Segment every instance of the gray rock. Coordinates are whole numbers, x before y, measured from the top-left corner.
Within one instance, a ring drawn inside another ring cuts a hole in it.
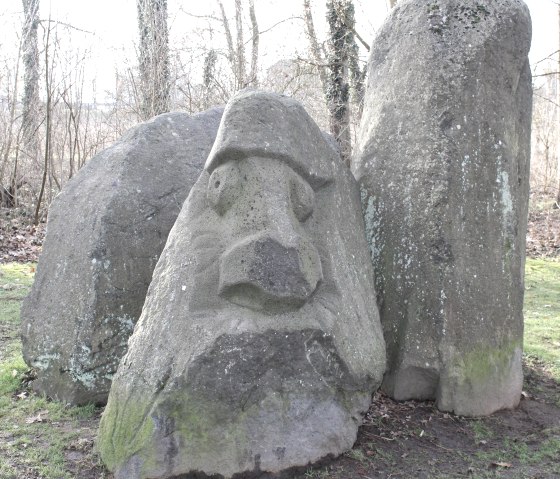
[[[199,177],[216,135],[223,109],[215,109],[192,117],[184,113],[164,114],[133,128],[112,146],[92,158],[65,187],[50,208],[46,238],[32,291],[22,306],[22,329],[23,353],[26,363],[37,370],[38,378],[32,383],[35,390],[69,404],[106,403],[112,377],[127,347],[127,341],[140,314],[153,271],[171,228],[192,186]]]
[[[387,346],[388,370],[382,387],[396,400],[435,398],[440,409],[463,415],[483,415],[518,405],[522,386],[523,276],[528,199],[531,107],[531,75],[527,55],[530,47],[531,25],[528,9],[521,0],[476,1],[472,0],[406,0],[399,2],[378,35],[372,49],[365,105],[352,169],[361,186],[367,234],[375,269],[379,308]]]
[[[231,478],[234,474],[277,472],[339,454],[353,446],[362,416],[370,404],[371,394],[381,382],[385,364],[385,351],[376,304],[372,296],[373,272],[366,243],[357,183],[300,104],[278,95],[253,91],[239,93],[227,106],[212,153],[198,182],[193,188],[174,227],[157,266],[140,319],[112,385],[110,397],[101,422],[98,444],[103,460],[118,479],[167,478],[198,472]]]

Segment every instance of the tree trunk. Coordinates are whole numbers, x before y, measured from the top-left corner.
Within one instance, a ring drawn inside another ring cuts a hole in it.
[[[167,15],[167,0],[137,0],[138,22],[140,40],[139,47],[139,65],[140,75],[139,108],[141,118],[145,120],[170,110],[170,78]]]
[[[22,0],[24,12],[24,20],[22,41],[23,47],[24,83],[24,90],[22,108],[22,149],[26,156],[30,158],[35,162],[39,155],[39,146],[38,131],[40,119],[39,76],[39,56],[37,34],[39,22],[38,9],[39,11],[39,0]]]
[[[329,70],[329,78],[327,92],[327,101],[330,117],[330,129],[339,144],[342,157],[346,164],[350,167],[351,149],[350,120],[350,87],[349,80],[350,62],[355,44],[353,33],[348,24],[353,27],[354,20],[353,15],[353,3],[348,0],[328,0],[327,5],[327,19],[329,26],[329,42],[330,46],[328,58]]]
[[[556,150],[557,158],[557,184],[556,207],[560,209],[560,3],[558,3],[558,33],[559,33],[558,50],[557,80],[556,90],[557,98],[556,104],[557,120],[556,129],[557,151]]]
[[[241,0],[235,0],[235,9],[236,31],[237,38],[236,39],[236,55],[235,55],[237,67],[236,90],[244,89],[246,82],[245,55],[243,30],[242,13],[242,5]]]
[[[51,26],[50,21],[46,32],[45,49],[45,85],[47,98],[46,101],[46,121],[45,144],[44,155],[43,172],[40,190],[35,210],[34,219],[34,224],[36,227],[39,223],[41,206],[44,196],[50,161],[51,143],[51,132],[52,94],[51,69],[49,63],[49,54],[50,42]]]
[[[310,0],[303,0],[305,29],[310,45],[310,49],[320,77],[323,93],[327,96],[328,86],[328,81],[326,63],[323,57],[319,43],[316,34],[310,4]]]
[[[304,19],[306,34],[309,40],[311,53],[318,70],[325,97],[329,118],[329,128],[339,145],[343,160],[349,167],[351,156],[350,87],[352,86],[358,106],[356,114],[357,119],[361,114],[361,102],[363,98],[365,70],[360,69],[358,61],[358,49],[356,38],[360,39],[366,49],[370,48],[357,34],[355,30],[354,6],[352,0],[328,0],[327,5],[327,21],[329,26],[328,53],[323,54],[316,35],[311,11],[310,0],[303,0]]]
[[[15,122],[18,91],[19,63],[22,45],[20,40],[14,76],[14,83],[10,100],[10,93],[9,88],[7,97],[10,108],[10,112],[8,120],[8,126],[5,138],[5,142],[1,145],[0,150],[2,153],[0,160],[0,206],[9,206],[12,196],[9,192],[9,184],[6,188],[4,185],[4,177],[10,158],[10,154],[12,149],[12,145],[14,134],[14,128]]]
[[[257,66],[258,62],[259,42],[259,32],[257,20],[255,10],[254,4],[254,0],[249,0],[249,11],[251,23],[252,31],[252,44],[251,63],[250,72],[248,80],[249,84],[254,86],[258,86]]]
[[[243,22],[243,9],[242,0],[235,0],[235,43],[226,13],[223,4],[221,0],[217,0],[221,15],[221,19],[225,34],[228,48],[227,58],[233,74],[234,80],[232,88],[234,92],[250,86],[258,86],[258,81],[257,68],[258,64],[259,44],[260,35],[254,5],[254,0],[249,0],[249,15],[252,35],[251,44],[252,45],[250,70],[247,74],[247,55],[245,49],[244,35]]]

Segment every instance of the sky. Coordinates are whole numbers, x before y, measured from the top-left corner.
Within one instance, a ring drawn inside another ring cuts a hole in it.
[[[50,18],[67,23],[87,34],[74,29],[72,42],[82,44],[91,52],[90,74],[96,76],[99,90],[106,88],[113,82],[115,66],[121,66],[127,63],[134,64],[134,45],[137,39],[136,12],[136,0],[40,0],[42,19]],[[302,0],[254,0],[260,31],[268,30],[261,35],[261,66],[270,66],[279,58],[284,58],[307,50],[307,42],[300,34],[303,30],[303,23],[300,17],[302,9]],[[541,68],[546,67],[546,62],[536,63],[558,49],[558,8],[553,0],[526,0],[533,20],[533,41],[530,55],[531,63]],[[196,30],[214,25],[213,21],[197,19],[191,15],[210,15],[216,3],[211,0],[196,2],[185,0],[168,0],[170,39],[176,45],[186,45],[197,40]],[[369,44],[372,40],[387,14],[386,0],[354,0],[356,8],[357,30]],[[21,20],[21,0],[0,0],[0,31],[6,32],[11,28],[16,30]],[[313,0],[315,24],[320,37],[324,31],[324,0]],[[224,5],[233,13],[233,0],[223,0]],[[4,47],[0,37],[0,49]]]
[[[53,18],[64,19],[69,23],[85,30],[95,32],[100,41],[110,46],[127,46],[136,36],[136,0],[97,0],[93,1],[77,0],[41,0],[42,17],[46,17],[50,8]],[[533,22],[533,62],[545,56],[550,49],[548,45],[558,45],[558,13],[554,0],[525,0],[530,9]],[[263,30],[278,21],[301,13],[302,0],[256,0],[256,12]],[[386,0],[356,0],[357,17],[362,36],[371,39],[387,14]],[[168,0],[170,17],[169,24],[172,33],[189,28],[188,17],[181,11],[188,11],[195,14],[203,14],[208,11],[212,1],[198,2],[175,0]],[[322,14],[319,10],[315,16],[316,27],[324,23]],[[19,8],[21,0],[0,0],[0,4],[15,4]],[[316,9],[320,9],[326,2],[315,0],[313,3]],[[227,9],[234,0],[224,0]]]

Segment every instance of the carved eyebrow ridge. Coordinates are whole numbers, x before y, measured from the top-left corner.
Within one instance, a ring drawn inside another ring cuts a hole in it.
[[[260,157],[278,160],[285,163],[310,184],[314,191],[333,181],[328,178],[318,172],[308,171],[308,165],[302,165],[289,155],[271,151],[266,148],[259,147],[249,148],[234,148],[230,147],[219,151],[206,162],[205,168],[210,174],[219,166],[229,161],[238,161],[250,157]]]

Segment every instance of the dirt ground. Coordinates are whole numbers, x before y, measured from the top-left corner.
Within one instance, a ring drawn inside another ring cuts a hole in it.
[[[376,393],[371,407],[359,432],[357,443],[353,450],[338,458],[325,461],[322,465],[303,469],[282,476],[282,478],[305,479],[313,478],[334,479],[378,479],[400,478],[404,479],[467,478],[546,479],[560,478],[560,385],[550,378],[541,363],[531,361],[525,364],[525,390],[518,409],[511,411],[501,411],[487,418],[463,418],[438,411],[432,402],[395,402],[381,393]],[[77,479],[112,479],[112,475],[103,467],[94,451],[94,442],[102,408],[98,408],[92,418],[75,421],[64,421],[50,424],[64,432],[71,428],[78,436],[65,446],[66,471]],[[34,469],[22,463],[20,479],[42,479]],[[33,441],[42,441],[39,434]],[[4,435],[3,439],[9,441],[9,435]]]
[[[312,478],[335,479],[379,479],[400,478],[404,479],[467,478],[546,479],[560,478],[560,385],[551,379],[541,364],[536,361],[525,363],[525,390],[518,409],[511,411],[502,411],[485,418],[463,418],[438,411],[432,402],[409,402],[398,403],[379,393],[375,394],[373,403],[359,432],[357,443],[352,451],[338,458],[325,461],[322,465],[293,472],[281,478],[306,479]],[[98,424],[102,411],[100,407],[92,418],[71,422],[63,422],[53,425],[63,430],[71,428],[80,434],[65,447],[66,470],[77,479],[112,479],[112,475],[104,469],[94,451],[94,443]],[[20,479],[42,479],[32,469],[22,464]]]
[[[512,411],[502,411],[485,418],[463,418],[438,411],[432,402],[410,402],[398,403],[377,392],[374,401],[359,432],[358,440],[353,450],[327,467],[310,472],[300,477],[351,478],[413,478],[422,479],[435,478],[488,477],[549,479],[560,478],[560,385],[551,379],[541,365],[533,361],[525,366],[526,383],[523,397],[518,408]]]

